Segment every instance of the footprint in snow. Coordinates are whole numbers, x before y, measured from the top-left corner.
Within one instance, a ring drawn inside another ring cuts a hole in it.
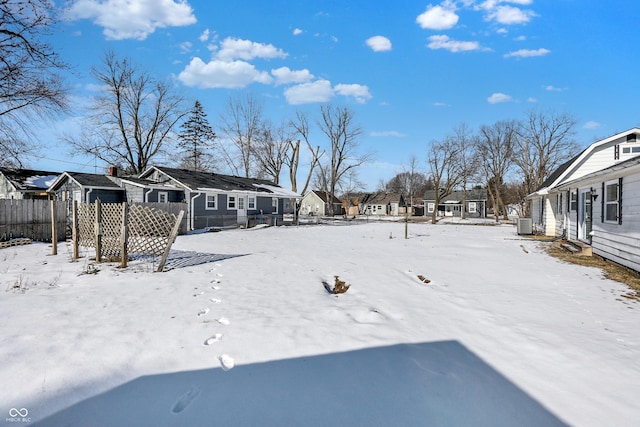
[[[208,346],[214,343],[219,341],[222,338],[222,334],[218,333],[210,337],[204,341],[203,345]]]
[[[198,317],[203,316],[207,314],[210,311],[209,308],[205,307],[206,308],[202,308],[197,314]]]
[[[212,285],[211,288],[213,290],[219,290],[220,288],[218,286]]]
[[[219,284],[221,281],[218,279],[214,279],[209,282],[211,283],[215,283]]]
[[[193,297],[197,297],[204,294],[204,293],[202,290],[201,292],[193,294]]]
[[[234,359],[230,356],[226,354],[224,354],[218,357],[218,358],[221,364],[222,370],[227,371],[233,368],[235,364]]]
[[[194,399],[197,398],[201,391],[197,388],[191,388],[188,392],[183,395],[176,401],[171,409],[172,413],[176,414],[180,413],[189,406]]]
[[[220,299],[214,298],[210,298],[209,301],[216,304],[220,304],[222,301]]]
[[[217,318],[217,322],[223,325],[229,325],[230,323],[229,319],[225,318],[227,317],[222,317],[218,319]]]

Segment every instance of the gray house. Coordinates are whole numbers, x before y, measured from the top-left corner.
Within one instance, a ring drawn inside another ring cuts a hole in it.
[[[76,201],[84,203],[92,203],[99,199],[104,203],[115,203],[122,202],[126,200],[125,190],[121,187],[109,177],[105,175],[75,172],[64,172],[55,179],[46,192],[53,193],[56,200],[72,201]]]
[[[249,178],[157,166],[153,166],[139,176],[141,186],[148,191],[149,197],[166,198],[167,201],[186,201],[188,208],[189,228],[193,230],[209,227],[219,227],[243,225],[250,226],[258,223],[278,224],[285,220],[292,220],[295,213],[295,202],[302,196],[283,188],[267,180]],[[130,188],[135,187],[135,180],[123,178],[122,182]]]
[[[0,199],[48,199],[47,189],[51,184],[61,173],[55,172],[25,169],[16,169],[0,168]]]
[[[465,216],[469,218],[485,218],[487,210],[487,193],[486,189],[474,189],[466,191],[466,198],[463,190],[454,191],[445,197],[441,198],[437,207],[435,205],[435,194],[434,190],[427,191],[424,196],[425,216],[431,216],[437,208],[437,216],[461,216],[462,212],[463,200],[465,204]]]

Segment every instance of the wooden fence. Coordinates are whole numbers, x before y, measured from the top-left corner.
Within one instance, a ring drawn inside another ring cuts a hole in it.
[[[52,201],[41,199],[0,199],[0,241],[5,241],[17,238],[28,238],[35,241],[48,242],[52,242],[52,212],[55,212],[56,224],[56,235],[58,241],[63,241],[65,238],[67,215],[67,211],[65,202]]]

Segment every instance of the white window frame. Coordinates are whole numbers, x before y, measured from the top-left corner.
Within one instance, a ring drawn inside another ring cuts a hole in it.
[[[158,196],[157,201],[158,199],[158,203],[168,203],[168,192],[164,191],[160,191],[162,192],[158,192]],[[164,200],[161,199],[165,198],[164,199]]]
[[[433,213],[435,210],[435,203],[428,203],[427,206],[427,212],[429,213]]]
[[[469,213],[476,213],[477,211],[477,206],[476,202],[469,202],[468,205]]]
[[[241,196],[237,198],[237,209],[240,210],[246,210],[245,207],[245,198]]]
[[[578,196],[577,191],[570,191],[570,203],[569,210],[573,212],[577,211],[578,203]]]
[[[228,195],[227,198],[227,210],[237,210],[237,196],[235,195]]]
[[[278,198],[272,198],[272,208],[273,212],[271,213],[277,214],[278,212]]]
[[[255,210],[256,208],[256,197],[254,196],[248,196],[247,207],[248,210]]]
[[[217,210],[218,207],[217,194],[206,194],[205,199],[205,209],[208,210]],[[210,202],[212,202],[212,207],[210,203]]]
[[[605,222],[610,223],[618,223],[620,214],[620,194],[619,181],[617,180],[605,182],[605,189],[603,197],[604,197],[604,218]],[[615,207],[615,218],[610,217],[610,207]],[[613,190],[611,193],[610,189]]]

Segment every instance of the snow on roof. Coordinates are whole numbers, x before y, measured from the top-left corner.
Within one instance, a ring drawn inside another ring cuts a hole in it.
[[[290,190],[277,186],[270,185],[264,184],[254,184],[255,187],[265,189],[272,193],[273,195],[278,197],[293,198],[301,198],[301,195]]]
[[[24,182],[26,186],[45,189],[49,188],[59,175],[37,175],[26,178]]]

